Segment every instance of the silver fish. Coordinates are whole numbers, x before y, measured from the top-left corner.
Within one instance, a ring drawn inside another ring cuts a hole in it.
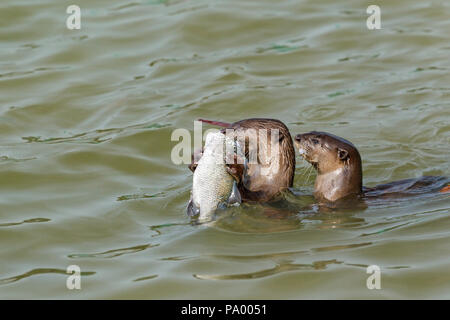
[[[236,182],[233,178],[227,171],[225,166],[226,162],[235,160],[233,159],[235,152],[240,158],[244,158],[240,147],[238,143],[229,137],[220,132],[214,132],[207,135],[202,157],[199,160],[193,176],[193,183],[191,195],[187,210],[189,216],[195,216],[199,215],[198,220],[203,221],[211,220],[215,211],[220,207],[224,207],[228,205],[241,203],[241,197]]]

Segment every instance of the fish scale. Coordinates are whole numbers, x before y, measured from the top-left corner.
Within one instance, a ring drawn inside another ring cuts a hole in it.
[[[199,220],[207,220],[211,219],[213,214],[217,208],[224,204],[227,204],[228,200],[232,194],[235,182],[232,176],[227,172],[225,164],[225,159],[233,159],[232,155],[226,154],[225,149],[229,151],[235,151],[239,156],[243,155],[237,142],[230,138],[220,132],[214,132],[207,135],[202,157],[199,161],[193,176],[192,199],[193,203],[200,211]]]

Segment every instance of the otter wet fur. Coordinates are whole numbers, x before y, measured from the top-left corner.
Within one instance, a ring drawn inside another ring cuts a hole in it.
[[[321,132],[313,131],[308,133],[295,135],[295,145],[301,156],[313,166],[317,171],[317,175],[314,187],[314,196],[320,202],[335,202],[342,199],[361,198],[396,198],[439,191],[446,192],[449,181],[448,177],[438,176],[425,176],[418,178],[406,179],[376,186],[372,188],[363,187],[362,163],[360,154],[355,146],[349,141],[342,138],[326,132]]]
[[[236,182],[230,173],[226,163],[230,163],[235,161],[235,154],[243,158],[239,144],[220,132],[216,132],[207,134],[203,155],[199,161],[193,176],[193,183],[191,197],[187,209],[188,215],[192,217],[198,216],[198,222],[205,222],[213,219],[214,212],[220,207],[241,202],[240,194],[237,188]]]
[[[295,151],[292,139],[289,131],[284,123],[276,119],[258,118],[250,118],[231,123],[209,120],[199,119],[199,121],[222,127],[222,132],[232,130],[235,137],[243,136],[246,137],[243,147],[245,157],[248,161],[250,155],[256,155],[258,161],[255,163],[250,161],[246,168],[241,164],[234,164],[229,166],[230,170],[238,184],[238,188],[242,197],[242,202],[266,202],[274,200],[285,190],[293,186],[295,167]],[[255,138],[254,135],[255,130],[267,130],[267,140],[263,139],[257,141],[262,143],[262,147],[256,148],[253,144],[249,144],[249,139]],[[278,134],[278,141],[276,141],[278,152],[271,152],[271,138],[275,129]],[[194,172],[197,166],[196,162],[200,159],[201,153],[194,152],[192,164],[188,167]]]

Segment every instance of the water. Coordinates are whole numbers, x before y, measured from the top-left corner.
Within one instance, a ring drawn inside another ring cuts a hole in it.
[[[311,298],[450,298],[450,199],[444,194],[402,202],[329,213],[310,214],[301,212],[284,218],[264,216],[262,206],[236,208],[215,227],[191,226],[185,212],[193,176],[186,166],[176,166],[170,161],[171,133],[175,128],[193,129],[193,120],[200,118],[233,121],[256,116],[276,118],[285,122],[293,134],[315,130],[328,131],[352,141],[362,153],[365,186],[424,175],[449,175],[450,99],[450,4],[446,1],[400,1],[380,3],[382,29],[369,31],[366,27],[368,1],[183,1],[179,0],[75,1],[82,9],[82,30],[69,30],[65,27],[67,2],[20,0],[2,0],[0,12],[0,298],[165,298],[265,298],[288,299]],[[315,173],[308,175],[306,163],[298,159],[294,189],[301,195],[292,202],[306,206],[315,202],[310,196]],[[66,289],[66,267],[79,264],[82,272],[82,290]],[[381,290],[366,289],[366,267],[375,264],[381,268]]]

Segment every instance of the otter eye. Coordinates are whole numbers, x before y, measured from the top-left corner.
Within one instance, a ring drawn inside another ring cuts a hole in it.
[[[314,138],[310,140],[313,142],[311,143],[315,144],[319,144],[319,140],[315,138]]]

